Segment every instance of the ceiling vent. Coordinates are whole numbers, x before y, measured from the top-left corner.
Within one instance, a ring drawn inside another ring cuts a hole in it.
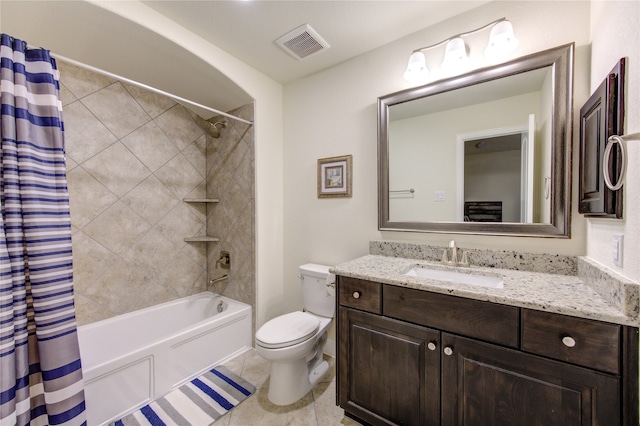
[[[277,44],[294,57],[298,59],[302,59],[315,53],[328,49],[330,46],[310,25],[305,24],[284,35],[276,40]]]

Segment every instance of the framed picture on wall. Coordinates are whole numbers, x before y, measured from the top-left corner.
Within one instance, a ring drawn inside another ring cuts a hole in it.
[[[352,155],[318,159],[318,171],[317,190],[318,198],[352,197]]]

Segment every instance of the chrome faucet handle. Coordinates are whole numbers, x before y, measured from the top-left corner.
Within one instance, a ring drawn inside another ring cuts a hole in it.
[[[215,266],[216,270],[220,265],[223,269],[229,269],[230,267],[230,255],[228,251],[220,251],[220,256],[216,262]]]
[[[469,267],[470,265],[468,258],[468,256],[467,251],[463,251],[462,254],[462,258],[458,264],[458,266]]]
[[[457,265],[458,261],[457,250],[454,239],[453,241],[452,239],[449,244],[449,248],[450,247],[452,252],[451,257],[451,263],[455,265]]]

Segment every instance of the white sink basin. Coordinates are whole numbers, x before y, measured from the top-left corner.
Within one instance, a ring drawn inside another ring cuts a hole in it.
[[[446,270],[434,269],[430,269],[417,266],[411,269],[403,275],[410,276],[419,277],[436,280],[457,283],[484,287],[493,288],[503,288],[504,285],[502,277],[493,276],[459,272]]]

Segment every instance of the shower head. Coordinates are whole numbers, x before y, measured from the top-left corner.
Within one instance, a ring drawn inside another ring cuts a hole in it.
[[[214,138],[220,138],[220,128],[227,128],[227,121],[223,120],[212,122],[208,120],[205,120],[199,117],[196,117],[196,121],[199,126],[210,136]]]
[[[222,128],[226,128],[227,124],[227,123],[226,119],[222,121],[218,121],[214,123],[207,122],[208,126],[207,132],[208,130],[209,135],[215,138],[219,138],[220,136],[220,129]]]

